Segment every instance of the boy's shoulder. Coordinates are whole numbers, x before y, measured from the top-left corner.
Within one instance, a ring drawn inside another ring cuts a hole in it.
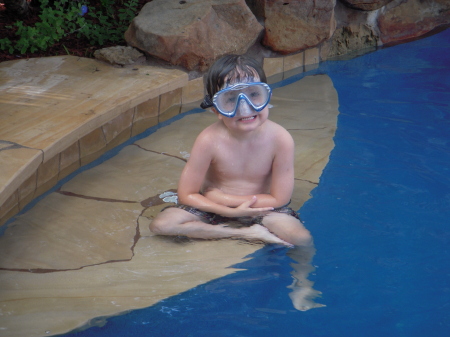
[[[219,122],[216,122],[212,124],[203,129],[197,136],[196,138],[197,142],[200,141],[211,143],[213,140],[217,139],[220,134],[222,134],[223,130]]]
[[[225,129],[220,121],[216,121],[203,129],[199,134],[198,136],[213,135],[219,132],[223,132]]]
[[[269,120],[266,121],[268,128],[268,132],[272,134],[276,137],[286,137],[291,138],[291,135],[289,131],[283,126],[273,121]]]
[[[274,130],[279,131],[283,131],[283,130],[287,132],[286,128],[281,125],[277,123],[272,120],[267,119],[269,120],[266,121],[267,125],[271,126]]]
[[[218,141],[222,141],[224,136],[228,140],[228,130],[219,120],[203,129],[197,137],[197,141],[204,142],[212,144]],[[284,139],[289,141],[293,139],[290,133],[286,128],[279,124],[271,120],[266,120],[264,124],[263,132],[259,136],[268,141],[275,141]]]

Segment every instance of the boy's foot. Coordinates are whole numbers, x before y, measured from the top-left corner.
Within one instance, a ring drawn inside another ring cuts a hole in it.
[[[286,246],[290,248],[294,247],[295,246],[281,239],[270,232],[267,228],[263,226],[258,224],[255,224],[251,226],[246,228],[247,232],[246,234],[245,232],[245,239],[252,240],[257,240],[262,241],[267,243],[278,244]]]
[[[325,307],[325,305],[318,303],[314,302],[313,299],[320,296],[322,293],[309,287],[300,287],[292,287],[293,291],[289,295],[295,308],[300,311],[306,311],[314,308]]]

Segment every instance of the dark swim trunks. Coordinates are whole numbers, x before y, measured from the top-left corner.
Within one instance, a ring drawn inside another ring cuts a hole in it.
[[[208,223],[214,225],[224,224],[225,223],[233,227],[248,227],[257,224],[263,225],[262,222],[264,215],[260,216],[252,217],[248,216],[240,217],[227,217],[217,214],[209,212],[202,211],[196,208],[181,204],[166,207],[165,209],[172,207],[182,209],[188,212],[201,218],[203,222]],[[281,213],[289,215],[301,221],[299,215],[291,208],[286,205],[281,207],[273,209],[273,212]]]

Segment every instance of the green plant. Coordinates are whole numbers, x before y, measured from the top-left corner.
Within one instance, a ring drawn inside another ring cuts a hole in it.
[[[22,21],[18,21],[14,23],[14,27],[11,26],[5,27],[10,29],[15,28],[16,30],[15,34],[17,38],[12,41],[8,38],[0,39],[0,50],[6,50],[11,54],[17,51],[24,55],[27,51],[34,52],[38,50],[46,50],[64,37],[70,34],[75,34],[79,38],[86,37],[91,45],[101,46],[108,42],[117,43],[123,41],[123,35],[129,24],[136,14],[138,4],[138,0],[122,1],[124,8],[120,8],[116,14],[114,10],[114,6],[115,0],[101,0],[99,5],[89,7],[89,12],[85,14],[82,10],[82,6],[87,7],[87,1],[75,2],[71,0],[64,0],[54,1],[52,5],[46,0],[41,0],[41,12],[39,16],[41,20],[32,27],[28,26],[24,26]]]

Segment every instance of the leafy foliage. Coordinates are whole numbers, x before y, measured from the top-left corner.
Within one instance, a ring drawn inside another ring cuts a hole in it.
[[[102,46],[107,43],[119,43],[123,41],[123,35],[132,19],[136,16],[136,12],[138,5],[138,0],[100,0],[96,6],[87,7],[87,1],[60,0],[56,1],[44,0],[40,0],[41,10],[39,17],[41,21],[32,26],[25,26],[22,21],[17,21],[11,26],[5,27],[11,29],[16,29],[15,35],[15,39],[4,38],[0,40],[0,50],[4,50],[10,53],[18,52],[23,55],[29,51],[33,53],[38,50],[46,50],[66,36],[70,34],[75,34],[79,38],[86,37],[91,45],[95,45]],[[123,6],[116,12],[113,5],[116,1],[120,1]]]

